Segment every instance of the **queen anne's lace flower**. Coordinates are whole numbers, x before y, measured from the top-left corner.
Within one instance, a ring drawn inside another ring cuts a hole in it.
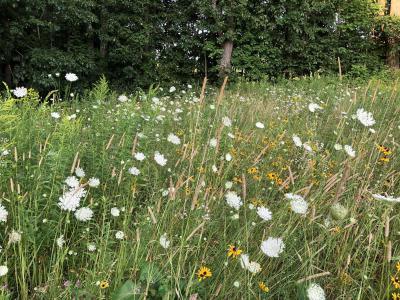
[[[5,276],[8,272],[8,267],[6,265],[2,265],[1,267],[0,265],[0,277]]]
[[[180,138],[177,136],[171,133],[171,134],[168,135],[167,140],[173,144],[178,145],[181,143]]]
[[[65,75],[65,79],[70,82],[74,82],[78,80],[78,76],[74,73],[68,73]]]
[[[241,200],[240,196],[238,196],[235,192],[229,191],[225,196],[227,204],[231,207],[236,208],[234,209],[239,210],[243,203]]]
[[[8,213],[8,212],[5,207],[1,204],[0,205],[0,222],[5,222],[7,221]]]
[[[263,253],[270,257],[279,257],[279,256],[283,251],[285,247],[282,238],[277,238],[269,237],[267,240],[263,241],[261,245],[261,249]]]
[[[170,244],[170,242],[167,238],[166,234],[164,234],[160,237],[159,241],[161,246],[165,249],[169,248]]]
[[[257,208],[257,213],[263,220],[268,221],[272,219],[272,215],[271,211],[267,208],[263,206],[261,206]]]
[[[167,160],[164,155],[159,153],[160,152],[155,152],[154,159],[158,165],[159,164],[161,166],[165,166],[167,162]]]
[[[326,298],[324,290],[317,284],[313,283],[308,287],[307,291],[307,295],[309,300],[325,300]]]
[[[27,94],[27,89],[24,87],[17,87],[13,90],[13,94],[18,98],[21,98],[26,96]]]
[[[76,219],[80,221],[90,221],[93,216],[93,212],[90,208],[86,207],[84,207],[77,210],[76,209],[75,215]]]
[[[356,115],[357,118],[365,127],[369,127],[374,125],[375,123],[372,113],[366,111],[362,108],[361,108],[357,110]]]
[[[356,155],[356,153],[354,149],[349,145],[345,145],[344,148],[345,152],[351,157],[354,158]]]

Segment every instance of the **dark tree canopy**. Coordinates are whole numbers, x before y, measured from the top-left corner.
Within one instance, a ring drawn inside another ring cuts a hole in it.
[[[199,80],[206,75],[212,79],[219,76],[223,59],[230,59],[225,71],[233,78],[240,76],[254,80],[309,74],[318,70],[337,72],[337,57],[341,58],[343,72],[350,72],[361,67],[370,70],[382,66],[384,52],[371,36],[378,10],[373,0],[329,0],[319,1],[297,0],[191,0],[142,0],[138,1],[120,0],[24,0],[17,1],[0,0],[0,79],[12,85],[31,85],[43,89],[50,88],[53,78],[49,78],[47,74],[73,72],[83,79],[81,84],[94,82],[102,73],[117,87],[133,88],[159,82]],[[234,51],[229,53],[229,44]]]

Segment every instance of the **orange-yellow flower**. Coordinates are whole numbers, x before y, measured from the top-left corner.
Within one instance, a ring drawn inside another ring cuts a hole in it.
[[[200,267],[196,274],[197,274],[199,282],[200,281],[201,281],[212,276],[212,272],[211,271],[208,267],[203,266],[201,267]]]
[[[228,257],[237,258],[242,252],[242,250],[241,250],[235,246],[233,245],[229,245],[228,253]]]

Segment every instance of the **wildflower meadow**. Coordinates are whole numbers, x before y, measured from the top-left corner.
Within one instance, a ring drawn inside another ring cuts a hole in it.
[[[400,192],[399,188],[400,96],[397,83],[378,80],[361,81],[341,80],[337,76],[307,77],[273,83],[225,82],[220,88],[204,83],[199,85],[153,86],[145,91],[130,93],[113,92],[104,77],[85,92],[74,88],[80,79],[75,73],[58,74],[61,87],[42,96],[32,88],[6,86],[0,100],[0,299],[311,299],[400,299]]]

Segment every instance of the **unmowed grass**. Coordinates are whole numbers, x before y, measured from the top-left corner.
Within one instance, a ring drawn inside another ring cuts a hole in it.
[[[400,99],[397,83],[384,83],[374,80],[357,84],[331,77],[285,81],[278,83],[239,83],[226,86],[223,97],[219,89],[207,87],[203,96],[198,88],[185,88],[171,92],[154,87],[145,93],[127,94],[127,101],[111,91],[103,78],[92,90],[81,95],[67,96],[74,87],[70,85],[64,100],[55,91],[44,102],[32,88],[24,98],[16,98],[7,90],[0,101],[0,202],[8,212],[7,221],[0,223],[0,265],[8,266],[8,273],[0,278],[0,295],[5,299],[307,299],[307,288],[313,283],[321,285],[328,299],[387,299],[397,292],[392,280],[396,275],[396,264],[400,258],[399,238],[400,232],[399,204],[372,199],[372,194],[399,196],[399,161]],[[62,210],[57,203],[66,189],[65,178],[75,175],[77,166],[86,172],[79,182],[84,186],[92,176],[101,180],[98,188],[89,188],[79,205],[93,210],[92,219],[79,221],[72,212]],[[285,245],[278,257],[267,257],[259,246],[269,237],[281,237]],[[261,266],[261,270],[254,274],[242,266],[240,254],[237,258],[227,257],[230,244]],[[291,208],[287,193],[299,195],[308,202],[307,214],[296,214]],[[371,127],[365,127],[353,116],[360,107],[372,113],[376,123]],[[227,204],[226,197],[229,190],[237,194],[243,205],[237,210]],[[265,221],[256,212],[261,205],[272,211],[272,220]],[[211,276],[199,281],[197,272],[202,265],[210,269]],[[349,144],[355,151],[355,158],[336,148]],[[154,160],[156,151],[168,160],[163,167]],[[379,144],[389,148],[390,153],[383,162]],[[295,146],[293,136],[297,136],[309,149]],[[20,241],[12,242],[12,231],[20,233]],[[179,144],[168,141],[170,133],[179,138]],[[134,155],[140,152],[147,157],[139,162]],[[334,205],[339,203],[343,214],[338,216]],[[132,166],[140,171],[139,175],[129,174]],[[118,208],[119,216],[111,215],[111,208]],[[313,113],[308,107],[313,103],[319,106]],[[115,237],[118,230],[124,234],[122,240]],[[259,287],[262,281],[268,288],[268,293]],[[168,245],[159,242],[163,236]],[[56,242],[62,236],[63,243]]]

